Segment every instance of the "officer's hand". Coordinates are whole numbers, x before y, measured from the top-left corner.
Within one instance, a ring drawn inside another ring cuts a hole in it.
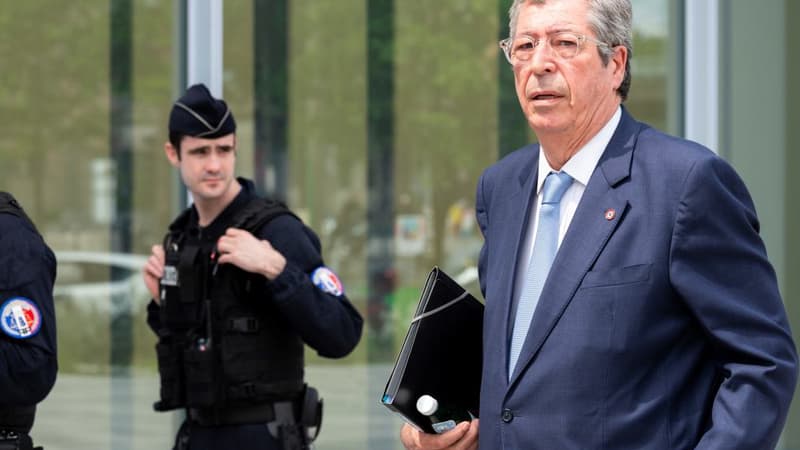
[[[160,245],[154,245],[151,250],[151,254],[143,268],[143,276],[145,284],[155,302],[159,304],[159,281],[163,274],[165,259],[165,255],[163,247]]]
[[[232,264],[248,272],[260,274],[273,281],[285,268],[286,260],[282,254],[273,248],[267,240],[260,240],[247,231],[234,228],[228,228],[225,234],[217,241],[217,249],[219,253],[218,260],[220,264]]]
[[[400,436],[402,443],[407,450],[476,450],[478,447],[478,418],[469,422],[464,422],[460,423],[453,429],[442,434],[430,434],[421,432],[407,424],[403,425]]]

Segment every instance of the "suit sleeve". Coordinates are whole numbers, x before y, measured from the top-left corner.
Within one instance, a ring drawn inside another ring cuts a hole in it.
[[[20,218],[6,214],[0,214],[0,293],[0,305],[13,298],[23,298],[33,304],[40,314],[39,331],[30,337],[16,338],[0,332],[0,405],[22,406],[36,404],[48,394],[55,381],[57,371],[55,314],[53,300],[53,288],[56,270],[55,257],[39,235]],[[5,315],[0,320],[8,321]]]
[[[713,400],[709,427],[698,444],[697,449],[737,449],[774,448],[781,432],[795,387],[797,372],[797,356],[774,270],[768,261],[765,248],[759,234],[759,225],[751,199],[742,181],[730,166],[720,158],[707,158],[696,163],[687,177],[678,210],[671,248],[670,278],[675,289],[684,300],[710,339],[714,359],[720,370],[721,382]]]
[[[484,172],[479,179],[477,186],[476,199],[476,219],[483,237],[484,242],[481,248],[478,263],[479,280],[481,292],[484,298],[486,298],[486,292],[485,277],[488,254],[487,256],[487,236],[486,231],[488,227],[488,211],[484,196],[484,184],[486,173]]]
[[[336,358],[345,356],[353,350],[359,341],[362,332],[363,320],[346,295],[346,290],[339,296],[322,290],[312,282],[311,275],[314,270],[324,265],[318,240],[315,234],[298,220],[291,216],[285,215],[272,220],[260,231],[260,238],[268,240],[274,248],[283,254],[287,261],[284,271],[274,280],[266,285],[272,292],[275,303],[304,341],[323,357]]]

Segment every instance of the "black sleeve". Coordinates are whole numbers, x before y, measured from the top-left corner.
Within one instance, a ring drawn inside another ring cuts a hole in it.
[[[159,330],[161,329],[160,312],[160,307],[155,301],[151,299],[147,306],[147,316],[146,320],[148,325],[154,333],[158,334]]]
[[[48,394],[55,381],[57,368],[55,311],[53,301],[53,288],[56,272],[56,258],[38,233],[24,219],[8,214],[0,214],[0,306],[0,318],[3,322],[0,334],[0,404],[18,406],[31,405],[39,402]],[[17,311],[21,311],[31,325],[29,335],[25,332],[20,333],[13,323],[12,305],[17,305]]]
[[[361,316],[346,296],[346,287],[342,295],[335,295],[315,286],[311,278],[312,271],[324,265],[317,236],[314,232],[297,219],[288,215],[283,215],[272,220],[259,231],[258,238],[266,240],[287,259],[285,270],[274,280],[267,283],[267,287],[271,292],[276,305],[304,341],[322,356],[334,358],[346,356],[358,343],[361,335],[363,323]]]

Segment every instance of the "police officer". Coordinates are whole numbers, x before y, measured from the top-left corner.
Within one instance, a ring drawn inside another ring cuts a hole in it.
[[[29,433],[32,427],[37,403],[44,399],[54,384],[57,370],[55,314],[53,300],[53,289],[56,273],[56,259],[52,252],[13,196],[5,192],[0,192],[0,450],[29,450],[34,448]]]
[[[159,338],[157,350],[161,383],[161,400],[154,405],[158,411],[185,407],[187,418],[176,438],[177,449],[278,449],[289,450],[310,448],[313,430],[319,431],[322,409],[315,390],[304,383],[304,342],[324,357],[337,358],[347,355],[359,342],[363,320],[347,298],[339,278],[322,261],[319,238],[282,204],[257,197],[252,181],[234,177],[236,142],[234,116],[224,101],[213,97],[204,85],[193,85],[173,104],[169,120],[169,141],[165,145],[166,157],[177,168],[194,201],[171,225],[162,245],[155,245],[143,271],[145,282],[154,299],[148,306],[148,322]]]

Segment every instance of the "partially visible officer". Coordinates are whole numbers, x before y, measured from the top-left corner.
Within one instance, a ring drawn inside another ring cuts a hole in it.
[[[175,449],[293,450],[310,448],[321,421],[321,404],[314,389],[304,383],[304,342],[324,357],[337,358],[347,355],[358,343],[362,329],[362,318],[349,301],[337,276],[323,264],[318,237],[281,203],[257,197],[253,181],[234,177],[236,154],[235,120],[225,101],[213,98],[205,85],[193,85],[172,107],[169,122],[169,141],[165,145],[166,157],[179,171],[195,202],[171,224],[163,244],[155,246],[143,270],[144,280],[154,299],[148,306],[148,323],[158,336],[157,352],[161,382],[161,400],[154,405],[160,411],[186,407],[187,417],[176,438]]]
[[[14,197],[5,191],[0,193],[0,450],[33,450],[33,444],[29,433],[33,425],[37,403],[44,399],[51,389],[56,379],[57,366],[55,314],[53,300],[53,287],[56,275],[56,258]]]

